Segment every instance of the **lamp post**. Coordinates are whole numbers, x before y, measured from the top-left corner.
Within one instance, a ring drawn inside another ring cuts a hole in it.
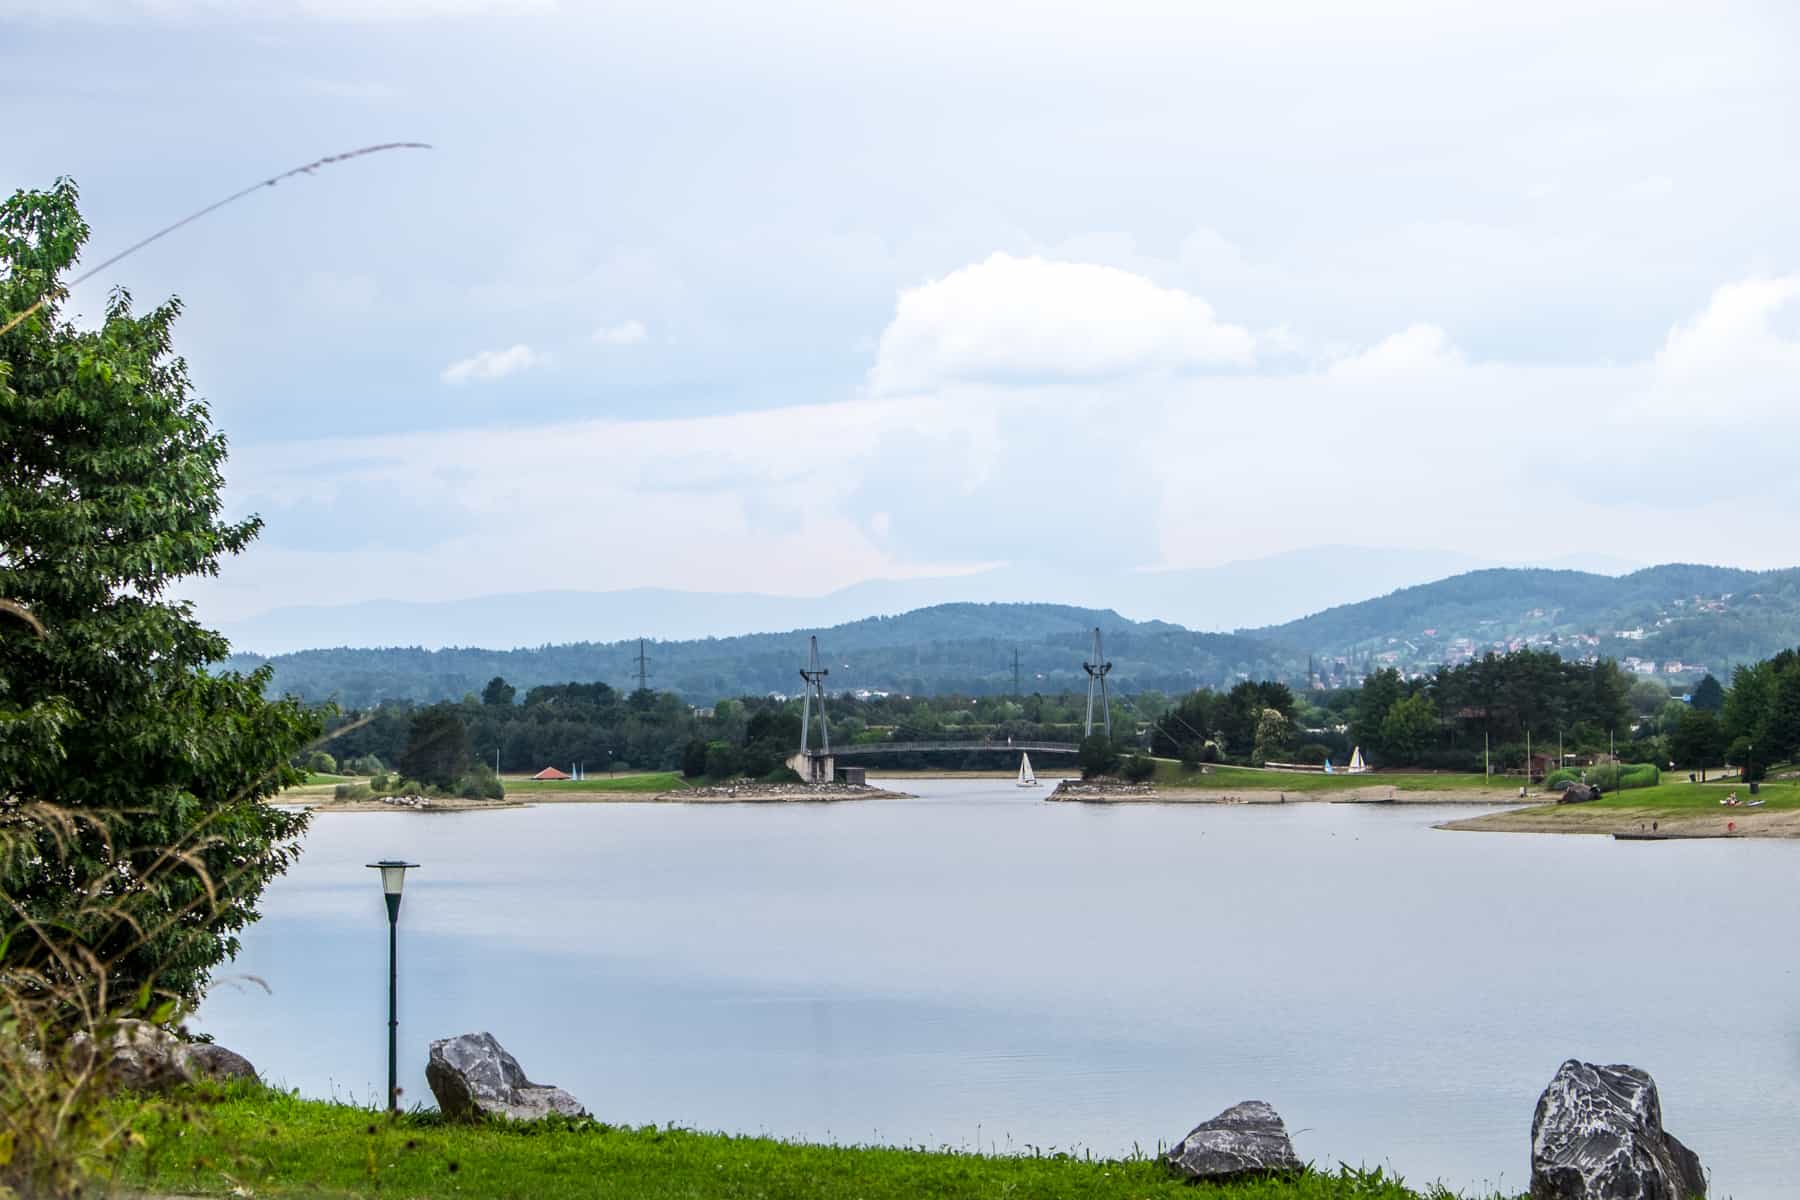
[[[383,860],[365,865],[379,871],[388,915],[390,933],[389,946],[388,1092],[389,1113],[398,1113],[397,1065],[397,921],[406,870],[420,864],[396,860]]]

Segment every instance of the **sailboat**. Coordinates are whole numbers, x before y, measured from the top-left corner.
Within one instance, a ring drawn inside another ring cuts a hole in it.
[[[1022,754],[1016,785],[1020,787],[1035,787],[1039,785],[1030,763],[1028,754]]]
[[[1352,758],[1347,769],[1350,774],[1365,773],[1369,770],[1360,752],[1359,746],[1354,749]]]

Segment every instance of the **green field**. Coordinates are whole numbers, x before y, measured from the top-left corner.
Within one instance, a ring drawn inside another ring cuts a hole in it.
[[[240,1086],[189,1114],[146,1108],[134,1123],[146,1146],[128,1157],[124,1183],[160,1194],[417,1198],[704,1200],[895,1200],[1014,1197],[1221,1200],[1414,1200],[1422,1194],[1379,1172],[1345,1171],[1198,1189],[1178,1181],[1153,1156],[1111,1161],[1028,1146],[1016,1157],[908,1149],[826,1146],[647,1127],[635,1130],[585,1122],[451,1126],[432,1113],[405,1115],[394,1121],[362,1109]]]
[[[367,782],[365,777],[338,774],[309,772],[305,776],[304,784],[298,785],[310,787],[333,785],[342,782]]]
[[[561,794],[578,795],[596,793],[657,793],[689,787],[677,772],[645,772],[641,773],[593,777],[580,780],[542,780],[503,778],[503,784],[508,797]]]
[[[1405,792],[1419,792],[1464,790],[1517,790],[1518,780],[1496,775],[1491,781],[1477,774],[1373,772],[1355,775],[1266,769],[1210,764],[1202,771],[1187,771],[1175,760],[1156,759],[1155,784],[1167,787],[1184,787],[1230,791],[1276,791],[1306,793],[1337,792],[1370,787],[1386,787]]]
[[[1672,812],[1707,813],[1729,816],[1738,810],[1719,804],[1722,799],[1735,792],[1741,800],[1761,799],[1766,803],[1760,808],[1748,811],[1779,811],[1800,808],[1800,782],[1776,781],[1761,783],[1758,796],[1752,797],[1746,785],[1735,780],[1722,782],[1690,783],[1684,778],[1679,782],[1664,782],[1654,787],[1626,790],[1605,794],[1598,800],[1564,808],[1582,808],[1655,809]],[[1663,775],[1665,780],[1671,779],[1671,773]]]

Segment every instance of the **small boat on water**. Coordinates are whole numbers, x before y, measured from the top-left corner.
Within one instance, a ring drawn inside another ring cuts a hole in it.
[[[1028,754],[1022,754],[1016,785],[1020,787],[1038,787],[1039,783],[1031,766]]]

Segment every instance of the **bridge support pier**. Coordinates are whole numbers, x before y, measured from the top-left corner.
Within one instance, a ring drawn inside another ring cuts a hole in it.
[[[787,765],[793,770],[807,783],[830,783],[835,781],[835,759],[832,755],[802,750],[787,760]]]

